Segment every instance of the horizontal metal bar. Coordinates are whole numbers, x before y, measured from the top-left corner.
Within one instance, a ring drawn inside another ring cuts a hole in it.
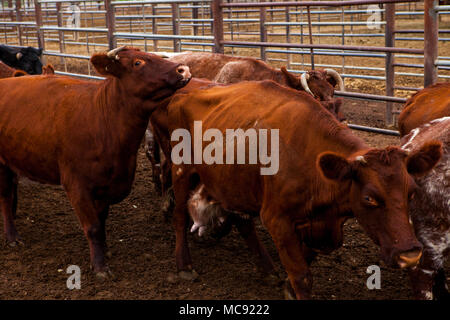
[[[61,75],[69,76],[73,77],[97,80],[104,80],[105,78],[103,77],[87,75],[82,74],[72,73],[60,71],[55,71],[56,74]]]
[[[380,101],[384,101],[398,103],[405,103],[407,99],[405,98],[394,97],[388,96],[378,95],[363,93],[350,92],[344,91],[346,92],[340,91],[335,91],[335,94],[339,96],[345,97],[362,99]]]
[[[348,124],[348,127],[352,129],[369,132],[382,134],[396,136],[400,136],[400,135],[399,131],[390,130],[386,129],[371,127],[359,125],[352,124]]]
[[[150,1],[146,0],[148,1],[113,1],[110,3],[114,6],[126,6],[133,5],[154,4],[164,4],[169,3],[167,4],[176,3],[184,3],[207,2],[211,2],[211,0],[152,0]]]
[[[142,33],[125,33],[117,32],[113,35],[120,38],[135,39],[169,39],[167,40],[175,39],[179,39],[200,40],[214,40],[214,36],[196,36],[174,35],[164,35],[160,34]]]
[[[270,2],[248,3],[222,3],[220,7],[274,7],[281,6],[286,7],[290,6],[294,7],[303,6],[329,6],[336,7],[358,5],[376,4],[393,3],[419,2],[422,0],[349,0],[345,1],[306,1],[296,2],[292,1],[280,2]]]
[[[325,49],[344,50],[366,51],[375,52],[405,53],[424,54],[424,50],[420,49],[405,48],[385,47],[358,46],[340,45],[316,44],[303,44],[285,43],[263,42],[254,42],[232,41],[221,41],[222,44],[227,45],[239,45],[259,47],[274,47],[297,48],[315,48],[319,49],[321,48]]]
[[[90,32],[107,33],[109,29],[105,28],[86,28],[84,27],[76,28],[62,27],[45,25],[40,28],[42,30],[48,30],[63,31],[67,31],[86,32]]]

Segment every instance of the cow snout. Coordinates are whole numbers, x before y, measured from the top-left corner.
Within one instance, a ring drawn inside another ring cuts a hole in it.
[[[397,258],[397,263],[400,268],[414,267],[418,264],[422,255],[422,247],[418,247],[411,250],[404,252],[400,253]]]
[[[191,77],[191,75],[189,67],[184,65],[180,65],[182,66],[178,66],[176,71],[177,71],[178,75],[179,73],[183,78],[183,80],[189,80]]]

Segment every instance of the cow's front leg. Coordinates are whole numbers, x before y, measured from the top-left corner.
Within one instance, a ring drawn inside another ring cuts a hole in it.
[[[79,220],[89,244],[90,250],[91,265],[96,275],[100,278],[106,278],[112,276],[112,274],[107,265],[105,257],[107,247],[106,242],[105,224],[108,213],[108,204],[102,201],[94,200],[91,195],[92,193],[84,190],[82,187],[65,187],[70,201]]]
[[[0,205],[3,217],[4,225],[4,230],[7,243],[11,246],[15,246],[22,243],[18,234],[15,226],[14,219],[16,215],[17,203],[17,177],[7,166],[0,165]]]
[[[301,244],[295,230],[295,226],[286,218],[282,219],[279,215],[276,219],[269,213],[263,213],[261,215],[263,223],[271,235],[279,252],[280,259],[288,275],[289,282],[293,290],[296,299],[311,299],[312,281],[312,276],[303,252],[301,248]],[[290,297],[292,294],[287,286],[285,293],[286,297]]]
[[[409,270],[409,274],[412,288],[415,299],[424,300],[430,300],[438,298],[434,296],[435,279],[436,280],[438,274],[439,266],[442,264],[443,258],[442,254],[433,249],[433,247],[425,246],[423,252],[422,258],[420,264],[416,267]],[[434,246],[435,249],[439,246]]]
[[[273,261],[265,248],[262,244],[257,235],[255,225],[253,219],[249,218],[249,219],[242,218],[235,214],[234,221],[237,228],[241,235],[245,240],[251,252],[256,255],[259,259],[259,265],[266,274],[271,275],[275,275],[275,269]]]

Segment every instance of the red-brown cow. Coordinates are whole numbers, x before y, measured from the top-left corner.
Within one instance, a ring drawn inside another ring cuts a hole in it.
[[[410,203],[410,213],[417,237],[424,246],[422,259],[418,267],[410,270],[410,275],[414,296],[419,299],[446,299],[450,298],[446,285],[446,278],[444,270],[445,259],[450,253],[450,155],[450,117],[440,118],[413,130],[407,135],[402,138],[402,148],[409,152],[414,152],[420,149],[422,145],[431,139],[441,141],[443,145],[443,155],[441,160],[432,171],[423,176],[414,178],[419,188]]]
[[[0,80],[0,170],[0,201],[4,222],[6,238],[9,243],[16,243],[20,240],[13,221],[16,200],[17,176],[24,176],[41,183],[62,184],[81,224],[90,246],[91,261],[94,271],[101,277],[108,276],[109,272],[105,259],[106,244],[105,223],[110,205],[121,201],[129,194],[135,173],[137,152],[147,126],[148,120],[158,101],[169,96],[190,80],[189,68],[131,48],[122,47],[106,53],[96,53],[91,58],[91,62],[100,74],[108,78],[104,81],[98,82],[86,81],[60,76],[33,76]]]
[[[211,128],[216,133],[224,133],[229,129],[279,130],[279,171],[273,175],[261,175],[260,170],[267,166],[259,164],[249,164],[249,152],[246,156],[246,164],[193,164],[174,162],[172,175],[175,198],[174,223],[176,231],[176,263],[181,277],[193,274],[192,263],[187,243],[188,210],[198,210],[197,216],[207,212],[210,207],[219,205],[225,210],[213,220],[219,223],[226,220],[229,212],[233,215],[249,214],[260,217],[275,243],[297,299],[310,298],[312,280],[309,265],[316,252],[328,252],[340,246],[343,240],[342,225],[347,218],[354,216],[374,242],[381,246],[381,256],[386,263],[393,266],[407,267],[416,265],[421,257],[421,245],[415,237],[408,215],[408,199],[414,191],[413,175],[419,175],[430,171],[441,156],[441,143],[430,141],[417,151],[409,154],[397,147],[378,149],[371,148],[318,104],[310,95],[283,87],[271,81],[240,83],[228,86],[193,91],[187,94],[176,94],[168,107],[170,132],[173,139],[175,130],[179,135],[181,127],[197,140],[194,121],[202,121],[203,132]],[[242,232],[250,246],[263,260],[268,270],[273,267],[271,259],[259,242],[254,232]],[[175,149],[179,150],[178,142],[172,140],[172,154]],[[224,147],[220,158],[227,159],[228,150]],[[276,153],[273,142],[270,147],[270,154]],[[210,143],[204,142],[210,138],[203,139],[203,151]],[[194,141],[190,153],[195,153]],[[236,155],[236,144],[232,152]],[[272,132],[267,140],[272,140]]]
[[[226,84],[237,83],[243,81],[272,80],[282,85],[301,91],[305,91],[321,102],[321,104],[341,121],[345,120],[344,116],[340,111],[343,99],[334,97],[334,89],[337,84],[340,91],[345,91],[343,80],[337,72],[331,69],[309,71],[299,76],[289,73],[284,66],[279,70],[273,68],[263,61],[248,57],[235,57],[217,53],[197,52],[187,52],[180,54],[174,54],[169,57],[171,61],[186,64],[190,69],[193,77],[208,79],[215,82]]]
[[[398,119],[398,124],[401,137],[407,134],[412,130],[435,119],[450,116],[450,83],[438,83],[421,90],[416,93],[408,99]]]

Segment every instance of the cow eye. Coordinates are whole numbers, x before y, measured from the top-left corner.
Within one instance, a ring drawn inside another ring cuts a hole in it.
[[[413,193],[410,193],[408,197],[410,201],[411,200],[414,199],[415,195],[415,192],[411,192]]]
[[[369,196],[365,195],[367,196],[364,196],[364,200],[365,204],[371,207],[378,207],[379,205],[379,204],[373,197]]]
[[[141,65],[141,61],[137,60],[138,61],[135,61],[134,65],[137,66]]]

